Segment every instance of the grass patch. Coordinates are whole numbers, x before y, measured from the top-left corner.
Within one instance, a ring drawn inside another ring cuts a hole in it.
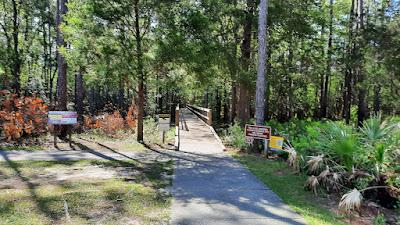
[[[166,175],[172,175],[172,162],[143,163],[130,161],[113,161],[85,160],[81,161],[63,161],[59,162],[37,161],[4,162],[0,163],[0,183],[6,183],[12,185],[13,180],[18,187],[0,187],[0,224],[128,224],[134,222],[141,224],[169,224],[169,210],[171,199],[170,194],[166,194],[160,191],[171,184],[171,180]],[[74,173],[78,174],[84,172],[78,168],[103,167],[106,171],[115,170],[118,176],[108,179],[90,178],[90,174],[84,179],[58,181],[53,175],[45,174],[50,170],[58,171],[67,170],[67,174]],[[126,172],[131,172],[135,175],[125,176]],[[66,205],[69,210],[66,214]]]
[[[113,137],[111,137],[105,134],[99,129],[92,129],[86,131],[82,133],[78,133],[72,134],[72,138],[82,138],[100,142],[109,141],[116,141],[131,140],[135,140],[136,135],[130,131],[126,131],[122,130],[117,132],[117,134]]]
[[[2,146],[1,145],[0,150],[7,151],[19,150],[20,151],[39,151],[44,150],[46,149],[42,146],[38,145],[16,145],[12,146]]]
[[[282,198],[284,202],[290,206],[294,210],[303,216],[307,222],[307,223],[312,225],[331,224],[339,225],[346,224],[340,220],[344,218],[329,210],[326,205],[323,204],[323,199],[316,196],[311,192],[304,190],[304,183],[306,179],[306,176],[293,174],[293,172],[287,167],[286,163],[278,161],[273,161],[252,155],[235,153],[233,156],[243,164],[256,176],[272,190]]]
[[[121,143],[121,145],[119,149],[123,151],[131,151],[140,152],[145,150],[146,149],[143,144],[139,143],[135,141],[131,142],[125,142]]]

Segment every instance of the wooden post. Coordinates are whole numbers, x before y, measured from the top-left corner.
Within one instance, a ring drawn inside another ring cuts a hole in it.
[[[211,109],[208,109],[207,112],[207,124],[211,126],[212,126],[212,113]]]
[[[180,114],[179,116],[180,111],[179,104],[178,104],[175,110],[175,126],[176,126],[180,127],[179,126]]]
[[[72,124],[71,126],[67,125],[69,126],[68,133],[68,137],[69,145],[72,149]]]
[[[176,126],[175,133],[175,150],[178,151],[179,151],[180,143],[180,132],[179,125],[180,115],[180,111],[179,104],[178,104],[175,110],[176,110],[175,113],[175,128]]]
[[[58,126],[54,125],[53,129],[53,133],[54,137],[53,135],[54,141],[54,147],[58,148],[57,147],[57,127]]]
[[[268,144],[269,146],[269,141],[268,140],[264,140],[264,151],[266,155],[266,158],[269,158],[269,149]]]

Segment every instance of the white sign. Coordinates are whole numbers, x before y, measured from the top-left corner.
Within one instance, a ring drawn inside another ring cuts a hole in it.
[[[77,112],[69,111],[49,111],[48,116],[48,124],[59,125],[70,125],[77,124]]]
[[[170,128],[170,119],[169,114],[160,114],[158,117],[158,127],[160,131],[168,131]]]

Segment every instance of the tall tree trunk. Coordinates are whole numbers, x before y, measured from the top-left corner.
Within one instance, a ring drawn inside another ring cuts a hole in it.
[[[218,123],[220,121],[221,117],[221,106],[222,108],[221,98],[219,90],[219,88],[217,88],[215,92],[215,119]]]
[[[233,39],[234,41],[230,46],[228,54],[227,54],[229,62],[229,68],[231,76],[232,81],[231,86],[231,98],[230,117],[229,119],[232,124],[235,120],[237,115],[238,85],[238,59],[237,61],[238,57],[237,58],[238,52],[238,48],[237,48],[240,42],[240,38],[238,32],[240,25],[239,23],[235,23],[235,24],[232,30],[233,35]],[[233,0],[232,3],[235,9],[237,6],[237,0]]]
[[[231,111],[230,120],[232,124],[234,122],[236,118],[237,106],[237,89],[238,89],[236,81],[234,81],[232,82],[231,99]]]
[[[81,124],[83,123],[84,105],[84,89],[83,72],[82,68],[79,68],[79,70],[75,77],[75,103],[78,116],[78,120]]]
[[[258,31],[258,55],[259,53],[258,60],[257,74],[256,91],[256,107],[255,105],[256,123],[258,125],[264,125],[264,118],[265,96],[265,70],[267,58],[266,51],[267,46],[266,33],[267,26],[268,2],[267,0],[260,0],[259,8]]]
[[[19,22],[18,17],[19,19],[18,6],[16,0],[12,0],[13,12],[13,30],[12,34],[13,40],[13,66],[12,70],[13,76],[13,90],[18,96],[20,93],[20,78],[21,64],[19,46]]]
[[[57,0],[57,58],[58,68],[57,91],[57,105],[56,110],[63,111],[67,110],[67,64],[65,59],[63,55],[59,51],[62,46],[66,47],[66,44],[61,33],[60,27],[63,22],[63,18],[67,11],[66,0]],[[67,126],[60,126],[60,131],[59,136],[64,139],[67,135]]]
[[[363,66],[364,58],[363,54],[360,49],[364,46],[362,38],[359,38],[359,40],[357,46],[357,56],[358,54],[357,70],[358,80],[357,78],[359,90],[358,91],[358,113],[357,111],[358,119],[358,126],[361,126],[364,120],[366,119],[367,115],[367,106],[366,99],[367,91],[366,91],[364,82],[365,78],[365,74]],[[358,28],[359,28],[357,33],[358,37],[362,37],[364,28],[364,0],[358,0],[359,5],[358,8],[358,14],[359,18],[358,20],[359,24]]]
[[[208,87],[204,96],[204,107],[207,108],[209,107],[209,92]]]
[[[229,101],[226,85],[224,85],[223,102],[223,112],[224,116],[223,118],[223,122],[227,124],[228,122],[229,124],[229,110],[230,112],[229,105]],[[225,81],[224,83],[226,84],[227,82]]]
[[[64,57],[60,52],[60,48],[62,47],[66,47],[66,44],[63,37],[61,32],[60,27],[63,22],[63,17],[67,12],[66,0],[57,0],[57,58],[58,68],[57,91],[57,110],[67,110],[67,65],[66,61]]]
[[[354,53],[353,32],[354,26],[354,22],[355,18],[354,17],[356,5],[355,2],[357,0],[352,0],[351,5],[350,15],[349,26],[349,38],[347,48],[347,56],[351,57],[347,60],[347,61],[346,65],[344,89],[345,89],[343,97],[343,110],[342,115],[345,119],[346,123],[349,124],[351,119],[350,116],[352,95],[353,73],[353,67]]]
[[[250,102],[248,86],[247,77],[250,63],[251,53],[252,30],[254,9],[255,9],[255,0],[247,0],[247,7],[243,31],[243,39],[241,47],[242,56],[241,54],[242,66],[242,71],[240,74],[238,90],[239,94],[237,110],[237,115],[239,119],[242,124],[248,121],[250,118],[249,106]]]
[[[380,85],[377,85],[374,90],[374,102],[373,107],[375,115],[379,113],[381,109],[380,108],[381,101],[380,99],[380,95],[381,89]]]
[[[328,101],[329,89],[329,81],[331,74],[332,48],[333,28],[333,0],[330,0],[330,7],[329,12],[330,10],[329,27],[328,47],[327,54],[327,58],[325,76],[323,87],[323,89],[321,101],[321,111],[320,115],[322,118],[326,118],[327,116]]]
[[[269,106],[271,94],[271,86],[270,81],[269,83],[271,77],[272,71],[271,59],[271,55],[272,53],[271,48],[267,49],[267,56],[266,63],[267,61],[266,70],[266,76],[265,78],[266,82],[265,87],[266,85],[265,98],[264,117],[266,118],[263,118],[268,120],[268,119],[272,118],[271,111],[270,107]],[[267,47],[268,45],[268,40],[267,42]]]
[[[52,28],[50,20],[48,23],[48,33],[47,31],[48,37],[48,54],[49,58],[48,67],[49,71],[48,73],[49,77],[48,81],[49,81],[48,87],[49,85],[49,97],[51,107],[53,105],[54,93],[53,94],[54,79],[56,75],[57,70],[54,68],[53,61],[52,56],[51,58],[53,48],[53,44],[54,38],[53,40],[51,32]],[[50,4],[51,3],[47,2],[49,10],[50,12]]]
[[[139,18],[140,20],[139,11],[139,0],[135,0],[134,2],[135,20],[135,30],[136,46],[137,68],[137,72],[139,77],[138,82],[138,95],[137,108],[138,112],[137,131],[137,141],[139,142],[143,142],[143,134],[144,100],[144,82],[145,78],[143,64],[142,40],[142,38],[140,32],[140,27]]]
[[[291,38],[289,45],[289,47],[288,52],[289,50],[288,59],[288,71],[287,82],[288,86],[287,95],[287,106],[286,104],[287,109],[284,111],[288,112],[286,114],[286,119],[284,120],[289,120],[293,117],[293,113],[294,105],[293,106],[294,98],[294,94],[293,79],[294,67],[293,63],[294,55],[293,45],[293,41]]]
[[[125,91],[124,86],[123,78],[122,74],[119,78],[119,82],[118,99],[118,106],[120,110],[123,110],[124,108],[124,96],[125,98],[124,89]]]

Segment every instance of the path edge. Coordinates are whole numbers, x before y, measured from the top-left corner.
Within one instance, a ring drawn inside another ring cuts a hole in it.
[[[193,113],[197,118],[209,128],[214,136],[217,140],[220,146],[223,151],[226,151],[226,148],[222,141],[218,135],[213,127],[208,124],[200,118],[198,117],[196,113],[195,113],[191,110],[189,108],[185,108],[187,109]]]

